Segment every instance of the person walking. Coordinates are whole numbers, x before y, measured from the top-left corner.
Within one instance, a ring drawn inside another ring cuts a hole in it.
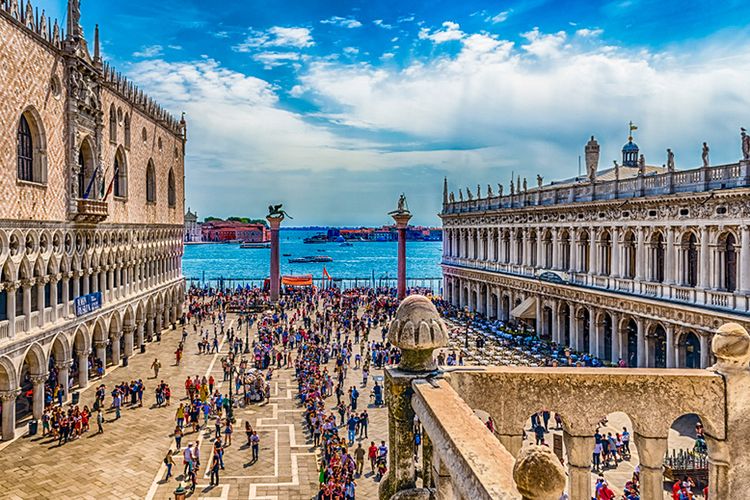
[[[210,475],[210,486],[219,486],[219,468],[220,463],[218,454],[215,450],[213,458]]]
[[[104,416],[100,408],[97,413],[97,423],[98,429],[97,434],[100,434],[104,432],[103,426],[104,420]]]
[[[151,367],[154,371],[154,379],[158,378],[158,374],[161,367],[161,363],[159,362],[158,358],[155,358],[151,366]]]
[[[167,481],[172,475],[172,468],[175,464],[175,463],[172,456],[173,453],[171,449],[167,452],[167,453],[163,460],[165,465],[167,468],[167,472],[166,476],[164,480]]]
[[[362,447],[362,443],[360,441],[354,453],[356,466],[356,469],[358,476],[361,476],[363,471],[364,458],[366,453],[365,449]]]
[[[253,431],[251,439],[252,459],[251,463],[257,462],[259,457],[259,445],[260,439],[256,431]]]
[[[181,441],[183,436],[183,432],[179,425],[175,427],[174,433],[174,437],[177,451],[178,451],[178,453],[181,448]]]
[[[371,467],[371,472],[373,472],[374,474],[378,450],[378,449],[374,441],[371,441],[371,445],[368,449],[368,457],[370,461]]]
[[[192,443],[188,443],[187,447],[183,453],[184,466],[183,477],[190,471],[194,469],[193,464],[193,458]]]

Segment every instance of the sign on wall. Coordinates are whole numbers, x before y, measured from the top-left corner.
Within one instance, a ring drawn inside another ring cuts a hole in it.
[[[74,302],[75,312],[76,316],[79,316],[87,314],[101,308],[102,302],[102,295],[100,291],[93,293],[77,297]]]

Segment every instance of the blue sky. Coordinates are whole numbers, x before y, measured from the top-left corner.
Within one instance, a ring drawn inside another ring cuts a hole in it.
[[[270,202],[284,202],[297,224],[381,224],[402,190],[406,193],[417,223],[437,224],[443,175],[453,188],[509,182],[511,171],[534,180],[538,172],[548,181],[576,175],[585,140],[594,133],[602,145],[602,167],[617,159],[631,119],[639,125],[636,139],[650,164],[662,164],[667,146],[675,150],[678,168],[692,168],[700,164],[700,143],[705,140],[711,145],[712,164],[739,159],[739,126],[750,126],[750,8],[746,1],[727,0],[719,2],[622,0],[607,2],[543,1],[294,1],[215,2],[179,0],[117,2],[84,0],[82,23],[91,40],[94,24],[100,24],[104,56],[176,115],[185,110],[189,123],[186,202],[202,216],[259,215]],[[38,5],[63,18],[66,2]]]

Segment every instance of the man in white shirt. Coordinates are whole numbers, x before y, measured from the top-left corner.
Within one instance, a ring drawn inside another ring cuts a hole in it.
[[[184,462],[184,470],[183,475],[186,475],[187,471],[193,468],[193,456],[192,443],[189,443],[187,447],[183,452]]]

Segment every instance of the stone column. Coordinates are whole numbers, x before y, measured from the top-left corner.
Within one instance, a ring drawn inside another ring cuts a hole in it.
[[[31,289],[33,285],[34,281],[32,280],[25,280],[22,282],[23,292],[23,302],[24,324],[24,331],[30,330],[31,326],[30,322],[31,308]]]
[[[402,299],[388,334],[390,342],[402,350],[402,357],[398,367],[387,367],[385,371],[385,391],[389,422],[389,469],[379,486],[379,498],[389,498],[399,491],[416,488],[416,472],[413,457],[414,435],[414,411],[411,404],[413,380],[435,374],[437,369],[433,359],[433,350],[447,345],[448,332],[435,307],[429,299],[420,295],[412,295]]]
[[[119,366],[121,357],[120,339],[122,335],[122,332],[115,332],[110,338],[111,343],[112,347],[112,360],[115,367]]]
[[[16,307],[16,292],[20,282],[10,282],[5,286],[7,301],[6,312],[8,320],[8,335],[11,339],[15,337],[16,330],[15,329]]]
[[[577,321],[575,312],[573,307],[569,307],[569,317],[570,339],[570,343],[569,347],[575,350],[577,350],[579,346],[579,333],[577,326]]]
[[[125,357],[130,357],[133,355],[134,343],[134,326],[130,324],[123,325],[124,345],[124,353],[123,353]]]
[[[597,274],[597,257],[596,232],[598,231],[593,226],[590,230],[590,238],[589,242],[590,246],[589,259],[589,275]]]
[[[571,228],[570,231],[571,238],[570,239],[570,262],[569,273],[576,273],[578,270],[578,236],[576,228]]]
[[[35,325],[30,325],[30,328],[36,326],[42,328],[44,324],[44,311],[45,307],[44,294],[44,290],[45,286],[49,279],[45,276],[46,277],[40,277],[36,279],[36,289],[32,293],[37,293],[37,299],[38,313]]]
[[[153,341],[154,332],[154,328],[155,316],[153,312],[151,315],[147,316],[146,323],[146,337],[149,341]]]
[[[32,415],[35,420],[41,420],[44,411],[45,389],[45,383],[48,378],[48,374],[40,374],[38,375],[34,375],[30,377],[33,385],[33,400]]]
[[[89,352],[86,348],[82,350],[77,350],[76,354],[78,357],[78,370],[79,374],[78,379],[79,388],[82,389],[86,388],[88,386],[89,376],[89,371],[88,356]]]
[[[612,230],[612,255],[611,276],[615,278],[619,278],[623,275],[621,271],[621,265],[620,263],[622,246],[620,243],[620,231],[619,227],[614,227]]]
[[[486,298],[485,310],[484,312],[486,317],[489,319],[491,315],[492,306],[491,308],[492,300],[492,293],[491,289],[489,285],[482,285],[485,289],[485,295],[486,293],[485,300]]]
[[[709,352],[710,354],[709,344],[710,338],[704,334],[700,334],[699,338],[701,353],[700,365],[701,369],[705,369],[709,367]]]
[[[611,359],[613,363],[617,363],[622,356],[621,341],[621,334],[619,328],[619,314],[615,313],[611,313],[612,327]]]
[[[398,232],[398,274],[397,291],[399,300],[403,300],[406,296],[406,231],[408,223],[412,216],[408,211],[398,211],[389,213],[394,218]]]
[[[551,338],[552,336],[552,341],[556,343],[560,343],[560,335],[559,322],[558,305],[556,301],[551,308],[552,314],[552,331]]]
[[[645,241],[646,237],[645,232],[645,228],[641,226],[637,229],[636,256],[636,262],[635,279],[639,281],[647,279],[646,266],[647,258],[646,260]]]
[[[750,475],[750,420],[747,416],[750,412],[750,400],[747,396],[747,389],[750,385],[750,337],[743,327],[735,323],[728,323],[719,327],[712,340],[712,351],[718,362],[709,369],[723,376],[725,387],[726,409],[726,438],[722,443],[707,433],[709,456],[709,499],[722,499],[745,498],[747,494],[747,479]]]
[[[662,500],[664,494],[663,483],[664,479],[663,474],[663,464],[668,446],[668,442],[667,437],[646,437],[636,432],[634,435],[635,444],[637,448],[641,470],[640,477],[640,486],[641,498],[648,500]]]
[[[58,300],[57,289],[57,285],[60,279],[60,274],[51,276],[49,280],[50,284],[50,306],[51,310],[50,315],[50,321],[53,323],[57,321],[57,310]]]
[[[674,334],[675,328],[673,324],[667,322],[666,329],[666,342],[667,346],[666,359],[666,368],[676,368],[676,354],[674,338]]]
[[[559,256],[560,252],[559,247],[558,232],[556,228],[552,228],[552,269],[559,269]]]
[[[97,358],[101,361],[103,368],[103,372],[106,373],[107,360],[106,359],[106,352],[107,340],[100,340],[95,342],[96,354]]]
[[[741,247],[739,255],[740,260],[739,289],[740,293],[745,294],[750,293],[750,226],[744,224],[741,228]]]
[[[637,364],[639,368],[646,367],[648,358],[647,351],[648,347],[646,343],[645,334],[645,327],[643,318],[636,317],[635,321],[637,325],[637,341],[638,345],[637,360]]]
[[[710,271],[711,267],[710,263],[709,246],[709,232],[707,226],[702,226],[700,232],[700,254],[699,277],[698,288],[705,289],[710,288]]]
[[[20,393],[20,389],[11,389],[13,390],[0,391],[0,400],[2,404],[2,441],[10,441],[15,438],[16,416],[16,399]]]
[[[284,219],[284,215],[276,215],[266,217],[270,227],[271,239],[270,272],[270,301],[274,303],[278,302],[280,291],[280,281],[279,256],[279,229],[281,224]]]
[[[665,257],[665,264],[664,283],[667,285],[671,285],[675,284],[676,258],[675,260],[676,251],[674,237],[674,228],[670,226],[667,229],[666,245],[664,257]]]
[[[569,486],[569,494],[570,500],[590,500],[592,496],[591,493],[591,459],[593,448],[593,442],[590,436],[574,436],[564,431],[563,438],[568,460]]]
[[[594,325],[594,336],[590,335],[590,339],[594,341],[592,347],[590,347],[589,351],[600,359],[604,359],[605,354],[604,349],[604,323],[603,316],[597,312],[593,313],[590,320]],[[599,319],[596,319],[598,315]]]
[[[136,331],[136,345],[137,345],[139,349],[145,345],[144,338],[144,323],[142,322],[137,324]]]
[[[57,370],[57,377],[59,384],[63,387],[64,391],[63,398],[63,403],[68,402],[69,390],[69,372],[70,368],[71,360],[65,360],[63,361],[58,361],[54,364]]]

